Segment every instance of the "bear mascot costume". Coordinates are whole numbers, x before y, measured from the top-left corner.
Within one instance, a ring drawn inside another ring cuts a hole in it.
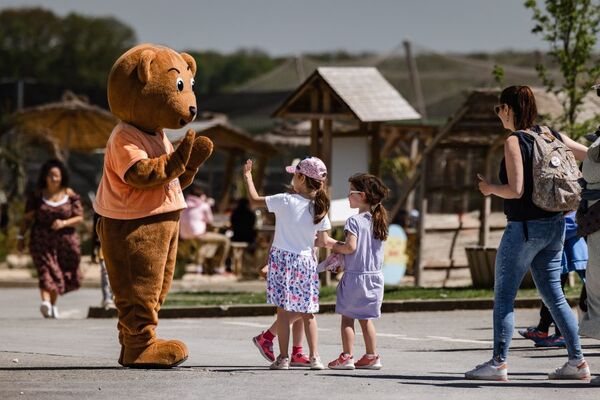
[[[195,137],[194,131],[190,129],[175,150],[163,132],[163,128],[181,128],[193,120],[197,113],[195,96],[192,89],[196,70],[195,60],[187,53],[178,53],[168,48],[149,44],[141,44],[127,51],[115,62],[108,79],[108,100],[111,111],[120,121],[111,134],[106,147],[103,173],[93,208],[100,216],[96,227],[101,243],[118,314],[118,330],[121,349],[119,364],[127,367],[150,368],[167,368],[177,366],[188,358],[187,346],[182,341],[158,339],[155,332],[158,321],[158,312],[165,299],[171,285],[176,259],[180,213],[186,206],[181,189],[191,184],[200,166],[211,155],[213,144],[207,137]]]

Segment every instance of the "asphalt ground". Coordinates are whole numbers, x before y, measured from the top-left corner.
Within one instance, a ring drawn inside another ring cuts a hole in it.
[[[114,319],[85,319],[88,307],[100,303],[100,289],[84,289],[60,298],[59,306],[63,319],[48,320],[41,318],[37,289],[0,289],[0,399],[258,399],[262,398],[351,399],[379,398],[436,399],[599,399],[600,388],[581,381],[549,381],[546,374],[566,361],[566,350],[534,348],[531,341],[520,338],[516,331],[509,358],[509,383],[463,380],[464,372],[491,357],[491,310],[399,313],[385,314],[377,323],[379,349],[384,367],[381,371],[311,371],[299,368],[288,371],[271,371],[251,342],[253,336],[271,324],[273,317],[253,317],[161,320],[158,330],[160,337],[181,339],[187,343],[191,356],[181,367],[170,370],[137,370],[122,368],[117,364],[119,350]],[[318,316],[320,353],[324,362],[334,359],[341,351],[338,316],[330,314]],[[583,338],[584,352],[594,375],[600,374],[600,342]],[[517,328],[537,323],[537,310],[520,309],[516,311]],[[364,350],[361,336],[357,336],[356,356],[360,356]]]

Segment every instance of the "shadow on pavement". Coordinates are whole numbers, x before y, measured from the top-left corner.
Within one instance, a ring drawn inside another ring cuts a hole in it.
[[[126,368],[119,366],[61,366],[59,367],[15,367],[11,368],[7,367],[0,367],[0,371],[55,371],[84,370],[121,370]]]
[[[587,381],[583,381],[579,383],[561,383],[550,381],[522,382],[503,382],[469,381],[463,381],[459,383],[433,384],[422,382],[418,382],[402,383],[409,385],[432,386],[449,388],[472,389],[487,387],[507,387],[530,388],[566,389],[569,388],[583,388],[596,389],[598,388]]]
[[[478,351],[488,351],[493,349],[491,345],[488,347],[481,347],[473,348],[475,347],[465,348],[461,348],[439,349],[424,349],[402,350],[405,352],[415,352],[419,353],[426,352],[455,352]],[[510,351],[530,351],[535,348],[532,346],[520,346],[514,347],[510,346]],[[552,350],[557,348],[538,348],[535,350],[543,351]]]
[[[506,382],[480,381],[465,381],[463,376],[425,375],[366,375],[344,374],[320,374],[320,376],[342,377],[347,378],[370,379],[379,379],[398,380],[400,384],[456,388],[468,388],[497,387],[497,386],[506,387],[553,388],[597,388],[597,386],[590,385],[588,381],[574,382],[572,381],[568,383],[548,380],[518,378],[517,382],[512,381]],[[546,376],[546,373],[510,373],[509,378],[516,376]],[[400,382],[404,380],[413,382]],[[437,382],[448,382],[446,383],[435,383]]]

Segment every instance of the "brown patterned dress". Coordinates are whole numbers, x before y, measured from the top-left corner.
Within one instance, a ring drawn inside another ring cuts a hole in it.
[[[78,289],[81,284],[82,275],[79,268],[80,260],[80,242],[79,237],[74,227],[69,227],[57,230],[51,228],[53,222],[58,219],[62,220],[83,215],[83,210],[79,195],[73,193],[61,201],[54,203],[47,202],[40,194],[33,194],[27,200],[25,212],[35,211],[34,220],[30,234],[29,250],[38,272],[40,290],[55,291],[61,295],[70,291]]]

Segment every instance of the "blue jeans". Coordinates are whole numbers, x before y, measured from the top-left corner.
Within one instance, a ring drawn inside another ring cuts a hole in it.
[[[527,221],[527,231],[524,230],[524,222],[509,221],[500,243],[496,258],[495,277],[495,292],[493,317],[494,327],[494,345],[493,356],[496,361],[502,362],[506,361],[514,327],[514,302],[519,287],[528,269],[531,268],[532,276],[543,301],[549,309],[557,325],[564,336],[570,361],[583,359],[578,333],[578,324],[575,316],[566,300],[561,288],[562,257],[565,225],[563,215],[556,217]]]
[[[113,298],[113,294],[111,289],[104,259],[100,259],[99,262],[100,266],[101,280],[101,284],[103,300],[104,301],[112,300]]]

